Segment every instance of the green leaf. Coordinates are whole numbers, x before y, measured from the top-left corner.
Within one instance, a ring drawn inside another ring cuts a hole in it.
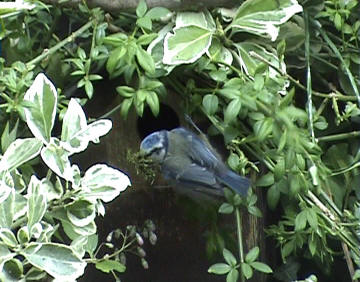
[[[228,203],[224,203],[219,207],[219,211],[217,212],[221,213],[226,214],[231,214],[234,210],[234,206]]]
[[[36,138],[26,138],[24,139],[17,139],[13,142],[10,145],[6,151],[0,162],[0,171],[11,171],[15,169],[24,163],[34,158],[39,154],[42,147],[42,141]]]
[[[89,99],[91,99],[93,95],[93,86],[90,80],[85,80],[85,91]]]
[[[245,260],[247,263],[251,263],[255,261],[258,258],[259,254],[259,247],[255,246],[257,247],[252,248],[247,254],[245,258]]]
[[[276,184],[274,185],[272,185],[267,191],[267,201],[268,205],[271,210],[275,210],[275,209],[278,204],[280,197],[280,191],[277,186]]]
[[[147,104],[149,105],[152,112],[155,117],[158,116],[160,108],[159,99],[157,93],[153,91],[147,91],[146,100]]]
[[[229,272],[232,268],[228,264],[222,263],[218,263],[211,265],[208,270],[209,273],[220,274],[225,274]]]
[[[309,236],[308,239],[308,247],[311,254],[313,257],[316,253],[317,245],[315,240],[314,237],[315,236]]]
[[[48,78],[42,73],[38,74],[30,88],[27,91],[24,97],[24,101],[28,102],[24,110],[26,118],[26,122],[31,131],[35,137],[41,140],[45,143],[50,143],[51,131],[53,127],[55,119],[57,102],[57,92],[54,86]]]
[[[357,269],[355,272],[354,277],[353,275],[352,279],[355,280],[360,278],[360,269]]]
[[[121,46],[111,51],[109,57],[107,61],[106,68],[109,73],[109,74],[113,74],[115,71],[120,61],[126,53],[126,48],[123,46]]]
[[[296,231],[303,230],[306,226],[307,216],[307,212],[305,209],[298,214],[297,215],[295,219],[295,229]]]
[[[228,265],[233,266],[235,266],[237,263],[237,261],[235,257],[228,249],[224,248],[223,251],[223,256]]]
[[[208,57],[213,61],[218,62],[223,62],[229,65],[231,65],[233,61],[233,57],[230,51],[220,43],[219,39],[215,38],[214,37],[209,48],[207,52]]]
[[[120,112],[121,116],[125,119],[127,116],[129,110],[133,102],[133,99],[131,98],[127,99],[124,99],[122,103],[121,102],[121,107]]]
[[[31,264],[36,267],[45,271],[50,275],[57,279],[64,281],[73,280],[83,275],[85,268],[87,264],[75,255],[74,251],[69,247],[65,245],[54,243],[31,243],[24,249],[20,252],[27,260]]]
[[[316,232],[318,228],[318,220],[317,215],[314,209],[310,208],[309,208],[307,209],[306,210],[306,217],[309,224]]]
[[[105,202],[109,202],[111,201],[129,186],[131,185],[129,178],[125,174],[118,170],[107,166],[103,164],[99,164],[91,166],[86,172],[84,176],[81,180],[81,185],[83,188],[79,195],[79,196],[83,196],[87,200],[95,204],[97,200],[101,200]]]
[[[236,282],[238,281],[239,273],[237,269],[231,269],[231,271],[227,274],[226,281],[227,282]]]
[[[261,176],[256,182],[256,186],[259,187],[266,187],[270,186],[274,184],[274,174],[272,172],[268,172],[267,174]]]
[[[204,96],[202,102],[204,108],[208,115],[214,115],[216,112],[218,108],[218,98],[216,95],[210,94],[208,94]]]
[[[128,37],[125,33],[116,33],[105,37],[103,40],[104,43],[107,44],[111,45],[115,47],[123,46],[126,41],[127,43]]]
[[[40,222],[44,215],[46,211],[47,207],[46,191],[44,191],[42,183],[39,181],[35,175],[33,175],[30,180],[28,187],[28,196],[27,207],[28,211],[27,214],[28,222],[27,224],[31,235],[32,232],[32,228],[36,223]]]
[[[19,260],[15,258],[12,259],[7,261],[6,261],[4,265],[3,264],[2,274],[6,277],[4,281],[21,281],[21,279],[23,275],[23,263]]]
[[[289,20],[294,14],[302,11],[302,7],[294,0],[283,0],[279,1],[275,0],[250,0],[243,2],[237,12],[231,25],[233,31],[238,31],[245,32],[272,39],[270,40],[275,41],[279,32],[279,26]]]
[[[14,140],[15,142],[18,127],[19,121],[18,119],[13,129],[10,132],[9,127],[9,122],[7,122],[4,130],[1,136],[1,146],[2,152],[5,152],[9,146]]]
[[[139,18],[144,16],[147,10],[147,6],[145,0],[140,0],[136,9],[136,14],[138,18]]]
[[[268,265],[261,262],[259,262],[255,261],[250,264],[253,268],[261,272],[266,273],[271,273],[273,272],[271,268]]]
[[[141,67],[147,72],[151,74],[153,74],[155,71],[155,65],[153,59],[150,54],[140,47],[138,47],[136,53],[137,60]]]
[[[187,26],[175,29],[174,30],[174,34],[170,33],[167,34],[164,40],[164,53],[163,60],[164,64],[174,65],[181,64],[185,64],[192,63],[199,59],[209,48],[212,39],[213,31],[198,27],[199,26]]]
[[[95,264],[96,269],[98,269],[102,271],[102,272],[109,273],[112,271],[116,271],[121,273],[125,272],[126,268],[126,266],[119,262],[114,260],[105,259]]]
[[[242,263],[241,266],[241,270],[243,274],[246,278],[246,279],[250,279],[253,275],[253,270],[250,265],[246,263]]]
[[[131,87],[125,86],[118,86],[117,88],[116,86],[116,91],[122,96],[126,98],[130,98],[133,97],[134,93],[135,93],[135,89]]]
[[[145,17],[139,18],[137,19],[136,24],[140,27],[144,28],[148,30],[152,30],[152,21],[150,17],[146,16],[143,16]]]
[[[158,35],[157,33],[152,33],[148,34],[144,34],[139,37],[136,42],[137,42],[138,45],[147,45],[151,43]]]
[[[238,99],[233,99],[227,106],[224,113],[224,122],[227,124],[234,121],[239,113],[241,108],[241,103],[240,99],[236,98]]]
[[[296,242],[292,240],[290,241],[289,241],[282,246],[281,250],[281,254],[284,261],[285,261],[285,258],[291,254],[294,250],[295,244]]]
[[[171,11],[163,7],[153,7],[155,8],[151,8],[146,14],[146,16],[153,20],[160,20],[162,18],[167,17],[170,13],[171,15]]]

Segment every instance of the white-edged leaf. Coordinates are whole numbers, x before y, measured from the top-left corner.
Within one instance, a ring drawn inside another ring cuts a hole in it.
[[[43,188],[41,181],[34,175],[30,178],[30,182],[28,186],[28,198],[27,205],[28,213],[27,211],[28,225],[30,233],[32,228],[36,223],[40,222],[45,213],[47,208],[47,204],[46,197],[47,197],[46,192]]]
[[[237,31],[247,32],[271,39],[273,41],[275,41],[279,32],[279,26],[289,20],[293,15],[302,11],[302,8],[296,0],[246,0],[239,8],[231,25]]]
[[[206,10],[203,12],[181,12],[177,14],[176,21],[176,28],[184,27],[189,26],[196,26],[211,31],[215,31],[216,27],[216,25],[210,13]]]
[[[71,248],[65,245],[54,243],[32,243],[20,252],[26,258],[29,263],[46,272],[55,278],[63,280],[61,281],[66,281],[80,277],[84,272],[84,270],[87,264],[79,258]]]
[[[99,199],[105,202],[110,202],[129,186],[131,185],[130,181],[127,175],[120,171],[103,164],[96,164],[88,169],[85,174],[81,181],[81,185],[83,189],[79,195],[84,197],[87,200],[94,202]]]
[[[87,123],[85,114],[82,108],[78,102],[76,100],[72,98],[69,103],[67,110],[64,116],[63,121],[61,136],[61,141],[63,141],[71,144],[71,140],[81,131],[87,127]]]
[[[54,123],[56,113],[57,99],[57,94],[56,90],[54,86],[51,82],[43,73],[39,73],[31,86],[27,91],[24,97],[24,101],[27,101],[26,106],[24,109],[27,124],[34,136],[39,139],[46,143],[50,142],[51,133]]]
[[[23,139],[17,139],[9,145],[0,162],[0,171],[11,171],[15,169],[24,163],[34,158],[39,154],[42,147],[42,141],[36,138],[25,138]]]
[[[209,49],[214,31],[202,28],[203,27],[196,26],[186,26],[178,28],[174,28],[174,33],[168,33],[164,40],[164,50],[163,63],[168,65],[185,64],[193,63],[203,55]]]
[[[0,203],[0,227],[5,227],[10,228],[14,218],[15,208],[15,189],[11,189],[7,196],[5,200]],[[3,190],[2,187],[0,189]]]
[[[73,170],[70,163],[69,158],[69,154],[64,148],[57,144],[55,144],[59,141],[52,137],[50,144],[41,150],[41,156],[46,165],[54,172],[59,176],[63,178],[68,181],[73,181]]]
[[[112,124],[111,120],[101,119],[90,124],[83,128],[77,132],[73,132],[69,139],[61,141],[61,146],[71,153],[69,155],[83,151],[87,148],[89,142],[98,143],[100,137],[107,134],[112,128]]]
[[[94,204],[86,200],[79,200],[66,207],[66,210],[67,216],[70,222],[74,225],[81,227],[83,227],[91,223],[95,218],[95,208]]]

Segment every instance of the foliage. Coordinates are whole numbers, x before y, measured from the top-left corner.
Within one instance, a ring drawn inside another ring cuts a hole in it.
[[[102,178],[117,172],[98,165],[81,176],[78,169],[70,164],[67,156],[85,149],[89,141],[98,141],[94,129],[100,127],[104,136],[109,129],[107,122],[99,121],[87,125],[77,102],[72,99],[71,85],[85,90],[85,98],[92,98],[96,81],[103,79],[106,70],[111,79],[120,79],[116,91],[123,98],[121,103],[105,116],[118,110],[125,118],[133,106],[140,117],[148,106],[154,115],[158,114],[167,89],[173,89],[183,100],[184,111],[188,114],[199,114],[210,121],[209,134],[222,134],[230,152],[228,163],[233,170],[254,175],[254,191],[265,190],[269,209],[282,214],[277,221],[265,231],[278,242],[279,252],[284,262],[293,257],[305,257],[323,265],[322,272],[332,274],[331,264],[338,255],[345,256],[352,277],[359,277],[360,260],[359,241],[360,206],[359,179],[359,131],[355,130],[360,114],[359,73],[359,36],[358,1],[342,1],[248,0],[233,9],[217,8],[213,10],[173,12],[161,7],[150,8],[141,0],[134,14],[123,12],[109,19],[100,8],[90,9],[81,3],[76,14],[71,9],[36,4],[24,7],[30,11],[0,10],[4,23],[2,48],[6,51],[6,62],[2,59],[0,70],[1,120],[3,157],[2,162],[4,192],[0,196],[3,205],[15,207],[13,215],[5,218],[1,238],[4,243],[4,267],[16,267],[18,274],[22,264],[12,254],[18,252],[31,264],[41,269],[36,257],[29,259],[33,251],[42,255],[55,247],[77,263],[73,273],[79,276],[85,266],[81,256],[69,246],[49,241],[57,229],[43,224],[54,219],[71,240],[74,232],[96,233],[93,223],[94,215],[101,210],[100,198],[106,202],[121,192],[115,189],[97,199],[88,191],[77,191],[83,185],[90,185],[97,174],[103,170]],[[210,267],[210,272],[227,275],[227,281],[236,281],[238,276],[249,278],[254,270],[269,272],[265,265],[256,261],[259,250],[255,245],[245,256],[236,257],[225,243],[223,254],[226,263]],[[36,155],[56,174],[57,186],[31,176],[31,169],[26,165]],[[65,206],[45,213],[48,198],[38,194],[39,189],[51,189],[53,203],[64,203],[63,195],[68,195]],[[40,67],[53,77],[62,94],[57,96],[53,86],[41,75],[26,93]],[[56,110],[64,121],[60,140],[52,137],[51,131]],[[26,202],[39,203],[43,206],[28,218],[16,206]],[[64,14],[80,27],[66,34],[57,26]],[[228,199],[219,211],[238,214],[240,203]],[[252,194],[240,204],[253,214],[260,215]],[[77,135],[67,119],[78,119],[78,125],[84,134]],[[39,84],[47,91],[46,102],[40,99]],[[12,226],[20,218],[18,236]],[[78,204],[88,212],[77,214]],[[86,197],[77,203],[73,195]],[[18,182],[28,189],[16,189]],[[70,187],[60,188],[64,180]],[[22,176],[18,172],[20,166],[28,168],[22,170]],[[35,137],[29,137],[29,130],[23,120]],[[16,140],[19,135],[28,137]]]

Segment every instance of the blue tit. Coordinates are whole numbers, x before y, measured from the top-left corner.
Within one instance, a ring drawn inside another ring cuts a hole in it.
[[[146,137],[141,143],[140,148],[140,154],[150,158],[160,165],[162,175],[179,190],[188,189],[192,191],[220,196],[223,195],[223,188],[228,187],[242,196],[246,196],[250,185],[249,179],[241,176],[230,170],[217,156],[207,144],[195,134],[181,127],[170,131],[164,130],[154,132]]]

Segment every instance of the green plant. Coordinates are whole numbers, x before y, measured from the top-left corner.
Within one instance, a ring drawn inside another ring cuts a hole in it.
[[[95,219],[96,215],[105,215],[105,209],[103,204],[112,200],[130,185],[130,180],[121,172],[104,164],[94,164],[82,176],[78,166],[70,163],[69,156],[84,151],[90,142],[98,142],[98,138],[108,133],[112,125],[109,120],[100,120],[87,124],[84,112],[76,100],[72,99],[64,116],[61,135],[61,139],[51,136],[56,114],[57,93],[53,85],[41,72],[23,97],[26,102],[25,119],[34,137],[15,139],[15,133],[2,135],[2,147],[6,149],[0,161],[1,186],[0,207],[1,218],[0,229],[2,272],[3,279],[18,279],[35,280],[48,274],[57,279],[75,279],[83,274],[87,263],[104,264],[104,258],[96,259],[93,254],[97,246],[97,240]],[[30,161],[39,156],[49,169],[45,178],[39,179],[35,174],[27,175],[22,173]],[[113,259],[113,270],[123,271],[125,267]],[[86,253],[90,256],[91,260],[86,258]]]

